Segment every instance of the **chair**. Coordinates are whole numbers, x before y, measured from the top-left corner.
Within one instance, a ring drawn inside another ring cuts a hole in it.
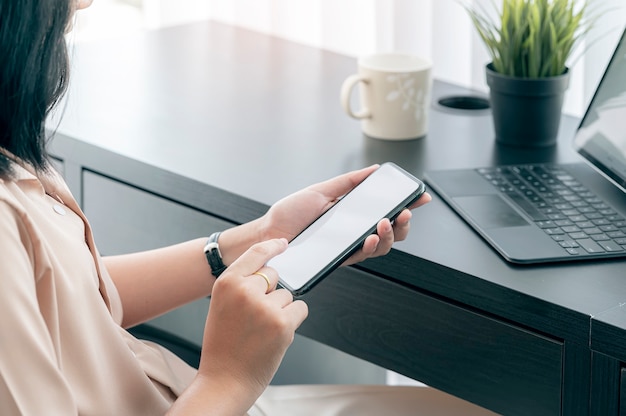
[[[135,336],[136,338],[155,342],[170,350],[194,368],[198,368],[200,360],[200,355],[201,349],[198,345],[171,333],[148,324],[141,324],[129,329],[129,332]]]

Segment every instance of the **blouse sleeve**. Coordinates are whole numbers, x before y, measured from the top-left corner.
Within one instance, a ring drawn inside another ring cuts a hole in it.
[[[28,220],[7,202],[0,199],[0,407],[0,415],[77,415],[76,403],[60,369],[59,360],[45,320],[40,311],[34,265],[34,243],[30,235]]]

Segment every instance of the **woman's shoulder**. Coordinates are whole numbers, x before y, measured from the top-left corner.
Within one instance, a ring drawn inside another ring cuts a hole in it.
[[[31,210],[36,209],[38,198],[45,195],[45,191],[43,185],[37,176],[32,172],[19,164],[14,163],[11,174],[0,176],[0,216],[11,216],[11,214],[16,218],[24,218],[28,217]]]
[[[13,228],[20,228],[19,223],[23,223],[28,217],[27,196],[17,185],[15,181],[1,177],[0,182],[0,216],[3,220],[5,227],[10,225]]]

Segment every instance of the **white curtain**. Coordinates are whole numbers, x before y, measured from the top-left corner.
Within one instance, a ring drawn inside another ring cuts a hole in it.
[[[484,78],[484,65],[490,60],[465,11],[457,0],[143,0],[151,26],[174,24],[189,20],[207,18],[278,36],[301,43],[356,57],[363,54],[386,51],[405,51],[428,57],[434,61],[434,76],[438,79],[451,82],[481,91],[487,90]],[[572,76],[566,99],[564,112],[578,116],[582,114],[599,80],[626,21],[626,8],[621,0],[595,0],[596,6],[614,9],[604,14],[588,39],[592,40],[600,36],[600,41],[594,41],[585,52],[571,67]],[[491,0],[472,0],[484,3],[489,7]]]
[[[76,25],[81,38],[123,35],[133,30],[174,25],[196,20],[211,19],[355,57],[375,52],[404,51],[430,58],[434,64],[433,72],[436,78],[485,92],[484,65],[490,61],[486,51],[460,2],[484,3],[487,8],[501,0],[97,0],[91,8],[78,14],[82,20]],[[571,78],[564,108],[565,113],[581,116],[590,100],[626,22],[626,5],[623,0],[588,0],[596,7],[607,10],[587,38],[589,44],[581,58],[571,63]]]

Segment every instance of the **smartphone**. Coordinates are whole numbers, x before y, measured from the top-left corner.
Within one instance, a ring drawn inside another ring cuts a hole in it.
[[[284,252],[270,260],[267,265],[277,270],[279,277],[279,284],[290,291],[295,296],[303,295],[339,266],[362,245],[366,237],[375,232],[378,222],[385,217],[393,221],[400,212],[418,199],[425,191],[424,183],[395,164],[388,162],[383,164],[337,202],[292,240]]]

